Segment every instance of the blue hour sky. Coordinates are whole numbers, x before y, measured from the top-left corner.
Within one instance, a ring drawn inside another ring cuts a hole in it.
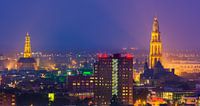
[[[0,0],[0,51],[23,51],[24,37],[26,32],[31,33],[31,40],[33,51],[42,50],[65,50],[76,49],[91,50],[118,49],[124,47],[135,47],[148,49],[153,18],[155,15],[158,16],[160,27],[161,37],[164,44],[164,49],[168,49],[172,48],[177,49],[194,49],[200,47],[200,0]]]

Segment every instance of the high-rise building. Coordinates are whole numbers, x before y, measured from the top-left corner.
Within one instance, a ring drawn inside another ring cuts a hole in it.
[[[133,61],[133,56],[130,54],[120,55],[122,54],[116,54],[109,56],[106,54],[99,54],[98,56],[98,60],[95,64],[95,69],[94,77],[95,75],[94,95],[95,101],[98,106],[108,106],[113,95],[116,95],[119,99],[125,105],[133,105]]]
[[[154,17],[154,19],[153,23],[151,36],[150,47],[149,62],[149,64],[150,68],[154,68],[155,64],[159,61],[161,62],[162,58],[162,46],[161,37],[159,29],[159,23],[157,17]]]
[[[24,51],[24,56],[19,59],[18,62],[17,66],[18,70],[37,70],[37,66],[35,58],[32,57],[31,45],[30,40],[30,36],[27,32],[26,34],[25,40]]]

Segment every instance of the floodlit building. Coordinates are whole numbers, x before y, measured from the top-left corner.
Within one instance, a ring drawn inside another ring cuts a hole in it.
[[[125,105],[133,105],[133,56],[130,54],[126,54],[124,55],[120,54],[116,54],[109,56],[106,54],[99,54],[98,56],[98,60],[95,64],[95,70],[94,74],[95,78],[94,92],[95,100],[96,104],[100,106],[108,106],[113,95],[116,95],[119,99]]]
[[[184,74],[190,73],[188,74],[195,73],[199,73],[200,71],[200,62],[198,61],[193,61],[189,60],[191,61],[185,60],[177,60],[175,61],[176,60],[165,63],[165,67],[171,67],[175,68],[176,72],[175,70],[175,74],[180,76],[184,76]]]
[[[150,68],[153,68],[159,60],[161,63],[162,57],[162,46],[161,37],[159,29],[159,23],[157,17],[154,17],[154,19],[152,29],[151,38],[150,45],[149,60],[149,64]]]
[[[181,103],[185,105],[183,106],[199,106],[200,104],[200,97],[196,96],[185,96],[187,97],[182,97]]]
[[[17,66],[18,70],[37,70],[37,66],[35,58],[32,57],[31,45],[30,40],[30,36],[27,32],[26,34],[25,41],[24,52],[24,56],[20,58],[19,59],[17,63]]]
[[[151,36],[150,47],[149,58],[149,62],[146,62],[144,66],[144,72],[145,73],[141,74],[141,80],[143,84],[148,85],[159,86],[159,85],[167,80],[176,80],[180,79],[174,74],[174,69],[168,69],[164,68],[163,64],[162,63],[162,45],[160,33],[159,29],[159,25],[157,17],[154,17],[153,24],[152,32]]]

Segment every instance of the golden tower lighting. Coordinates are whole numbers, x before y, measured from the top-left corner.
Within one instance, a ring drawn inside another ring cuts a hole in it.
[[[17,69],[20,70],[38,70],[37,61],[36,62],[35,58],[32,57],[31,45],[30,40],[30,36],[27,32],[26,34],[25,41],[24,49],[24,53],[23,57],[20,57],[17,62]]]
[[[31,58],[32,56],[31,45],[30,40],[30,36],[28,32],[26,34],[25,40],[24,53],[24,58]]]
[[[151,36],[150,47],[149,62],[150,68],[154,68],[154,67],[157,62],[162,60],[162,46],[161,37],[159,29],[159,25],[157,17],[154,17],[153,25],[152,30]]]

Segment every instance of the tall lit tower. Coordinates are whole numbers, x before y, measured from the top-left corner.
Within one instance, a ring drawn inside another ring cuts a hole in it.
[[[32,54],[30,40],[30,36],[27,32],[26,35],[25,39],[24,52],[24,56],[19,58],[19,60],[17,62],[17,69],[20,70],[37,70],[38,69],[35,58],[32,57]]]
[[[28,32],[26,34],[25,40],[24,53],[24,58],[31,58],[32,56],[31,45],[30,40],[30,36]]]
[[[154,67],[157,62],[162,60],[162,46],[161,37],[159,29],[159,25],[157,17],[154,17],[154,19],[153,23],[151,36],[150,47],[149,62],[150,68],[154,68]]]

